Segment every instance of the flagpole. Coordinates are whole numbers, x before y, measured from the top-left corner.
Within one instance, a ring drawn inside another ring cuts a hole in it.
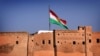
[[[48,6],[49,10],[49,30],[51,30],[50,18],[50,5]]]

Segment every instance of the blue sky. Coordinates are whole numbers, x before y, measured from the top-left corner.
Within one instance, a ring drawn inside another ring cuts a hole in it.
[[[100,31],[100,1],[98,0],[27,0],[29,1],[25,0],[3,0],[1,1],[0,2],[0,31],[3,32],[24,31],[31,33],[33,33],[39,30],[48,30],[49,28],[49,23],[48,25],[49,21],[48,22],[49,18],[49,6],[50,4],[50,8],[61,18],[67,20],[67,25],[69,29],[77,30],[77,28],[79,25],[86,26],[92,26],[94,32],[95,31]],[[51,27],[52,31],[54,29],[62,29],[62,28],[56,25],[52,24],[51,23]]]

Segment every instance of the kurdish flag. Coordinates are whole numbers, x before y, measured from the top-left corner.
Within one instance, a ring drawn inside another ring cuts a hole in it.
[[[49,10],[50,16],[50,23],[58,25],[64,28],[64,29],[68,29],[68,27],[66,25],[66,20],[61,19],[51,10]]]

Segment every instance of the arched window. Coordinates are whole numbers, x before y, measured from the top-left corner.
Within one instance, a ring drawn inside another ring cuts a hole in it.
[[[89,43],[91,43],[91,39],[89,39]]]
[[[51,42],[52,41],[48,40],[48,44],[51,44]]]
[[[98,44],[100,41],[100,39],[96,39],[97,41]]]
[[[42,40],[42,44],[45,44],[45,40]]]
[[[16,40],[16,44],[19,44],[18,40],[17,42]]]

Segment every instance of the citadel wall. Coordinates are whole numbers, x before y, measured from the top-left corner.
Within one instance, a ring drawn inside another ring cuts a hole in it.
[[[0,32],[0,56],[27,56],[27,45],[28,33],[24,32]]]
[[[58,50],[58,56],[62,56],[60,55],[59,54],[61,52],[63,52],[64,55],[74,56],[72,55],[77,56],[77,54],[80,56],[86,56],[84,55],[91,56],[93,55],[91,51],[90,50],[92,44],[90,44],[91,40],[91,36],[88,35],[93,35],[91,33],[91,29],[90,31],[91,27],[89,26],[87,27],[79,27],[78,30],[57,30],[55,33],[56,37],[55,35],[56,39],[57,43],[58,41],[57,46],[57,50],[58,48],[57,52]]]
[[[55,54],[58,56],[67,56],[65,55],[74,56],[72,55],[76,56],[74,55],[78,56],[77,55],[81,56],[85,56],[85,55],[89,56],[93,56],[93,54],[91,50],[92,42],[91,44],[92,34],[91,27],[90,26],[86,27],[82,27],[81,25],[78,29],[79,30],[55,30],[55,35],[54,37],[54,33],[42,33],[33,35],[30,39],[30,41],[32,41],[32,38],[34,42],[30,42],[30,44],[34,44],[34,46],[30,48],[33,50],[35,50],[30,52],[30,53],[34,53],[31,55],[36,56],[50,56],[48,55],[52,56],[56,55]],[[56,49],[56,53],[55,52],[55,47]],[[52,53],[52,55],[49,54]],[[54,39],[55,36],[55,41]]]
[[[100,32],[92,32],[92,28],[89,26],[80,26],[79,25],[78,30],[55,30],[52,32],[48,32],[44,33],[46,32],[31,34],[31,35],[26,32],[0,32],[0,56],[100,56]]]
[[[54,55],[53,44],[53,34],[51,33],[42,33],[38,34],[32,35],[31,36],[29,39],[29,56],[53,56]]]
[[[100,56],[100,32],[93,32],[92,39],[93,47],[92,45],[93,56]]]

